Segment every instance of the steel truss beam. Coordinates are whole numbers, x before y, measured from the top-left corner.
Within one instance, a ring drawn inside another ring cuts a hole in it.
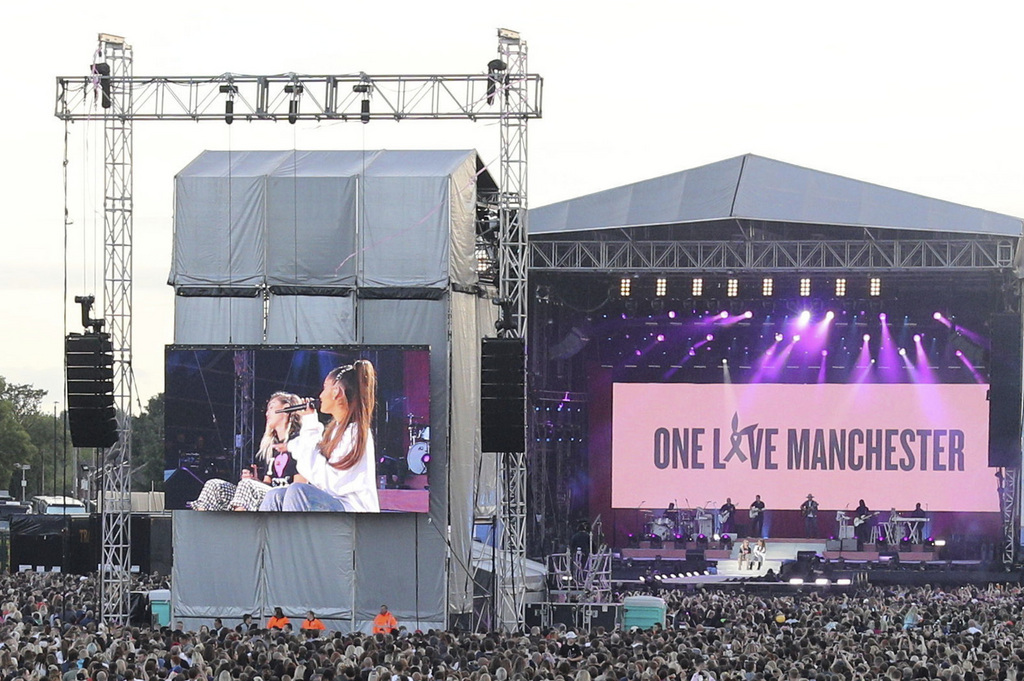
[[[488,102],[488,90],[495,82],[486,74],[411,75],[369,75],[365,74],[313,75],[290,74],[255,76],[228,73],[219,76],[143,77],[111,74],[110,85],[114,91],[130,90],[136,93],[130,116],[135,120],[227,121],[226,103],[231,100],[231,120],[307,121],[432,120],[505,120],[504,107],[495,106],[493,94]],[[57,77],[55,115],[62,120],[95,120],[96,79],[88,77]],[[522,71],[514,85],[515,115],[527,118],[540,118],[541,112],[542,77]]]
[[[1017,556],[1017,547],[1020,528],[1018,507],[1019,501],[1020,468],[1004,468],[998,473],[999,483],[1000,508],[1003,531],[1003,541],[1001,555],[1002,562],[1008,566],[1014,564]]]
[[[119,429],[119,441],[103,453],[102,536],[100,583],[101,618],[108,625],[128,625],[130,584],[130,524],[132,390],[133,156],[133,130],[131,117],[117,114],[132,111],[133,89],[129,86],[109,92],[110,107],[104,110],[102,118],[104,125],[104,315],[109,326],[114,356],[114,397]],[[110,69],[110,77],[129,83],[132,79],[132,50],[122,39],[100,35],[99,54]]]
[[[530,268],[534,270],[559,271],[650,271],[685,270],[706,272],[721,271],[823,271],[942,270],[947,271],[1009,268],[1013,265],[1016,239],[980,237],[976,239],[927,239],[812,241],[630,241],[626,240],[554,241],[533,240],[530,244]]]

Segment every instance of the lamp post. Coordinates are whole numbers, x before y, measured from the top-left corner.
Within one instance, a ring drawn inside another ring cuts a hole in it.
[[[26,476],[26,471],[31,470],[31,465],[27,464],[15,463],[14,465],[16,469],[21,471],[22,503],[24,503],[26,499],[26,489],[27,485]]]

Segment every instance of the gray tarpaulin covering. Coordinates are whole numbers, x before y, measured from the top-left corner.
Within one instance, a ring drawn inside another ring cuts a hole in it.
[[[556,234],[562,232],[653,225],[664,225],[733,218],[781,222],[999,235],[1019,237],[1023,227],[1019,218],[973,208],[748,154],[742,156],[564,201],[530,210],[529,227],[531,234]]]
[[[364,628],[385,601],[403,624],[425,628],[444,625],[448,614],[468,612],[473,599],[469,576],[474,480],[479,469],[478,394],[480,334],[492,335],[496,309],[488,300],[453,291],[453,285],[476,285],[474,246],[477,190],[481,181],[493,188],[474,151],[427,152],[233,152],[206,152],[176,178],[175,251],[170,279],[177,290],[211,297],[254,285],[252,271],[236,265],[226,276],[202,251],[206,249],[235,250],[256,266],[256,298],[176,297],[176,344],[428,344],[431,351],[431,466],[429,515],[323,515],[301,529],[309,514],[284,514],[268,521],[259,514],[227,514],[229,523],[212,520],[219,514],[184,512],[175,514],[175,545],[190,555],[194,545],[212,547],[175,564],[175,618],[233,617],[253,607],[314,608],[331,626]],[[177,584],[193,584],[209,571],[229,575],[239,559],[254,580],[213,595],[202,585],[179,590]],[[234,544],[253,541],[260,545],[234,554]],[[231,207],[192,204],[225,200],[230,193]],[[248,193],[240,193],[233,183],[240,176]],[[332,595],[309,592],[327,584]],[[235,214],[242,209],[250,221],[242,224]],[[247,198],[254,203],[244,209],[234,204]],[[265,321],[262,296],[268,299]]]
[[[278,295],[270,294],[267,315],[267,344],[346,344],[355,342],[355,296],[324,296]]]
[[[315,290],[358,286],[369,289],[445,289],[449,284],[471,285],[477,282],[474,266],[475,206],[478,183],[494,184],[477,173],[480,162],[475,151],[366,151],[204,152],[175,177],[175,212],[172,266],[169,281],[174,286],[237,286],[260,285]]]
[[[189,297],[178,295],[175,299],[174,325],[175,331],[175,342],[179,344],[259,344],[263,342],[263,300],[257,297]]]

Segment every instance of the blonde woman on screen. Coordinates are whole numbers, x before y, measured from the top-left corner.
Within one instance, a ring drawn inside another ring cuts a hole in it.
[[[358,360],[352,364],[333,369],[324,380],[319,399],[319,411],[332,417],[325,429],[312,407],[301,413],[301,431],[289,448],[296,461],[297,473],[305,482],[296,482],[286,487],[270,490],[260,507],[261,511],[321,511],[380,512],[376,486],[374,438],[370,429],[376,400],[376,372],[369,360]]]

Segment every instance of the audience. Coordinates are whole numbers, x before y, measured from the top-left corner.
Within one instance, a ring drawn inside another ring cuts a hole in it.
[[[232,627],[217,619],[193,632],[187,628],[105,627],[96,619],[97,587],[95,578],[56,574],[21,573],[0,576],[0,669],[4,681],[567,681],[612,681],[911,680],[915,679],[1024,681],[1024,638],[1018,618],[1024,593],[1017,585],[969,586],[945,589],[926,587],[865,587],[850,593],[811,591],[783,595],[711,590],[667,591],[661,594],[669,605],[668,626],[642,630],[579,630],[562,626],[511,633],[472,633],[434,630],[375,635],[329,631],[298,632]],[[164,578],[143,576],[133,589],[168,588]]]

